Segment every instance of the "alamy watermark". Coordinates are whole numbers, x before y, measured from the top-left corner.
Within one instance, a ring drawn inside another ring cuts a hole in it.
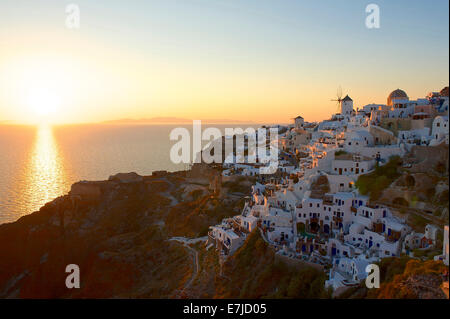
[[[179,127],[172,130],[169,136],[171,141],[178,141],[172,147],[170,151],[170,158],[172,162],[176,164],[183,163],[199,163],[203,162],[209,164],[214,163],[259,164],[259,174],[272,174],[276,172],[278,168],[278,155],[279,153],[277,144],[278,138],[278,129],[273,127],[269,128],[259,128],[256,130],[250,127],[245,129],[239,128],[225,128],[225,159],[223,149],[223,136],[221,130],[215,127],[209,127],[202,131],[201,120],[193,120],[192,155],[191,157],[191,134],[187,128]],[[203,146],[205,140],[207,144]],[[246,138],[247,143],[243,142]]]
[[[66,266],[65,271],[65,272],[70,274],[66,277],[65,284],[68,289],[79,288],[80,288],[80,269],[78,265],[74,264],[70,264]]]
[[[368,29],[379,29],[380,27],[380,9],[378,5],[373,3],[368,5],[367,5],[365,10],[368,14],[365,21],[365,24]]]
[[[80,27],[80,10],[79,5],[71,3],[73,4],[68,4],[65,9],[66,14],[65,24],[68,29],[79,29]]]
[[[375,288],[380,288],[380,270],[378,265],[374,264],[370,264],[368,265],[367,265],[365,270],[368,275],[367,276],[365,281],[366,287],[370,289]]]

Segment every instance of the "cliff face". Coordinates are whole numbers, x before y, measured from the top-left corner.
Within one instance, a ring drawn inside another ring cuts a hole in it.
[[[185,281],[190,272],[190,257],[184,249],[174,242],[168,242],[161,225],[162,216],[172,201],[162,194],[170,186],[167,181],[148,178],[139,182],[123,183],[115,181],[78,183],[70,194],[59,198],[41,208],[38,212],[20,218],[17,222],[0,225],[0,298],[58,298],[83,297],[98,298],[121,297],[167,297]],[[77,264],[80,268],[82,289],[67,289],[65,285],[66,276],[65,269],[68,264]]]
[[[252,234],[237,253],[221,267],[217,252],[213,249],[207,250],[202,241],[188,248],[178,242],[169,240],[171,236],[199,237],[205,235],[209,226],[217,224],[224,218],[237,214],[243,207],[243,198],[230,195],[228,189],[250,190],[247,180],[239,180],[223,185],[224,190],[218,194],[207,187],[208,180],[179,172],[139,178],[128,175],[113,176],[108,181],[94,182],[80,182],[73,185],[70,193],[47,204],[37,212],[23,217],[13,223],[0,225],[0,298],[219,298],[223,297],[244,298],[272,297],[277,298],[313,298],[329,296],[323,289],[324,274],[309,268],[297,269],[275,259],[274,253],[257,233]],[[67,264],[77,264],[80,269],[81,289],[68,289],[65,284],[68,275],[65,271]],[[193,185],[204,185],[202,195],[187,198]],[[197,254],[200,272],[193,263],[193,255]]]
[[[73,185],[69,194],[47,204],[37,212],[23,217],[13,223],[0,225],[0,298],[165,298],[178,297],[193,275],[192,252],[176,241],[169,241],[171,236],[197,237],[206,235],[209,226],[217,224],[224,218],[237,214],[243,207],[242,198],[228,197],[224,191],[219,195],[208,189],[208,178],[194,177],[182,172],[170,173],[163,172],[154,176],[137,176],[133,174],[120,174],[110,177],[108,181],[90,182],[80,182]],[[68,289],[65,284],[68,275],[65,271],[67,264],[77,264],[80,269],[81,289]],[[194,185],[204,190],[197,196],[185,196]],[[204,288],[214,294],[214,286]]]

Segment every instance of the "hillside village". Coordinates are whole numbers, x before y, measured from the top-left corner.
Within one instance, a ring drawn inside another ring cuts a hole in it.
[[[448,87],[440,92],[428,94],[426,98],[411,102],[404,91],[396,90],[390,94],[386,105],[371,105],[356,109],[350,96],[339,100],[340,112],[319,123],[309,123],[299,116],[288,126],[279,125],[278,139],[273,141],[279,150],[279,169],[271,175],[259,174],[260,163],[194,164],[189,170],[176,172],[154,171],[150,177],[133,173],[119,173],[104,181],[80,181],[72,185],[70,192],[46,204],[38,211],[24,216],[15,222],[0,225],[0,297],[11,298],[327,298],[448,298],[449,235],[448,230]],[[79,264],[82,274],[81,290],[68,290],[65,285],[65,267],[69,263]],[[382,280],[380,289],[364,289],[367,264],[379,264]]]
[[[340,112],[332,115],[330,119],[317,123],[309,123],[299,115],[290,126],[278,126],[280,134],[277,143],[281,160],[277,172],[272,175],[258,175],[260,164],[224,163],[221,179],[225,181],[237,176],[254,176],[257,181],[252,187],[251,197],[247,199],[241,214],[223,220],[221,224],[210,227],[206,248],[216,247],[224,260],[238,250],[252,231],[258,228],[264,239],[280,255],[318,267],[329,273],[325,286],[337,291],[358,285],[367,277],[366,266],[387,257],[414,256],[438,248],[438,237],[443,233],[442,253],[434,255],[434,260],[443,260],[445,265],[449,265],[448,226],[435,221],[448,220],[448,175],[440,180],[430,180],[431,171],[436,170],[445,175],[448,170],[449,116],[449,90],[447,86],[439,92],[431,92],[424,98],[411,101],[404,90],[397,89],[390,93],[385,104],[371,104],[355,108],[354,102],[348,95],[339,100]],[[430,184],[436,183],[432,191],[434,198],[441,196],[441,202],[432,204],[423,193]],[[422,222],[414,225],[408,218],[407,210],[413,211]]]

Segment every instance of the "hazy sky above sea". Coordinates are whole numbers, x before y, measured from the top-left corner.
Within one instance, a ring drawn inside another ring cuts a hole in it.
[[[82,0],[65,1],[35,0],[1,0],[0,5],[0,121],[35,122],[38,117],[32,110],[35,96],[43,103],[51,100],[58,108],[45,115],[48,121],[59,123],[103,121],[122,118],[177,117],[196,119],[235,119],[259,122],[286,122],[299,114],[309,121],[326,119],[337,107],[330,99],[335,98],[338,86],[352,97],[356,108],[371,103],[386,103],[387,95],[396,88],[404,89],[412,99],[423,97],[430,91],[439,91],[449,83],[449,0],[391,0],[387,1],[331,0],[309,1],[279,0],[160,0],[156,1]],[[80,7],[81,28],[76,30],[65,28],[66,6],[71,2]],[[371,2],[380,5],[381,29],[367,29],[365,7]]]

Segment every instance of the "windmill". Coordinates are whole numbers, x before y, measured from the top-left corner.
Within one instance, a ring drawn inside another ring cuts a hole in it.
[[[334,99],[330,100],[336,102],[337,106],[337,113],[340,113],[340,109],[342,100],[342,89],[340,85],[337,90],[336,97],[336,99]]]

